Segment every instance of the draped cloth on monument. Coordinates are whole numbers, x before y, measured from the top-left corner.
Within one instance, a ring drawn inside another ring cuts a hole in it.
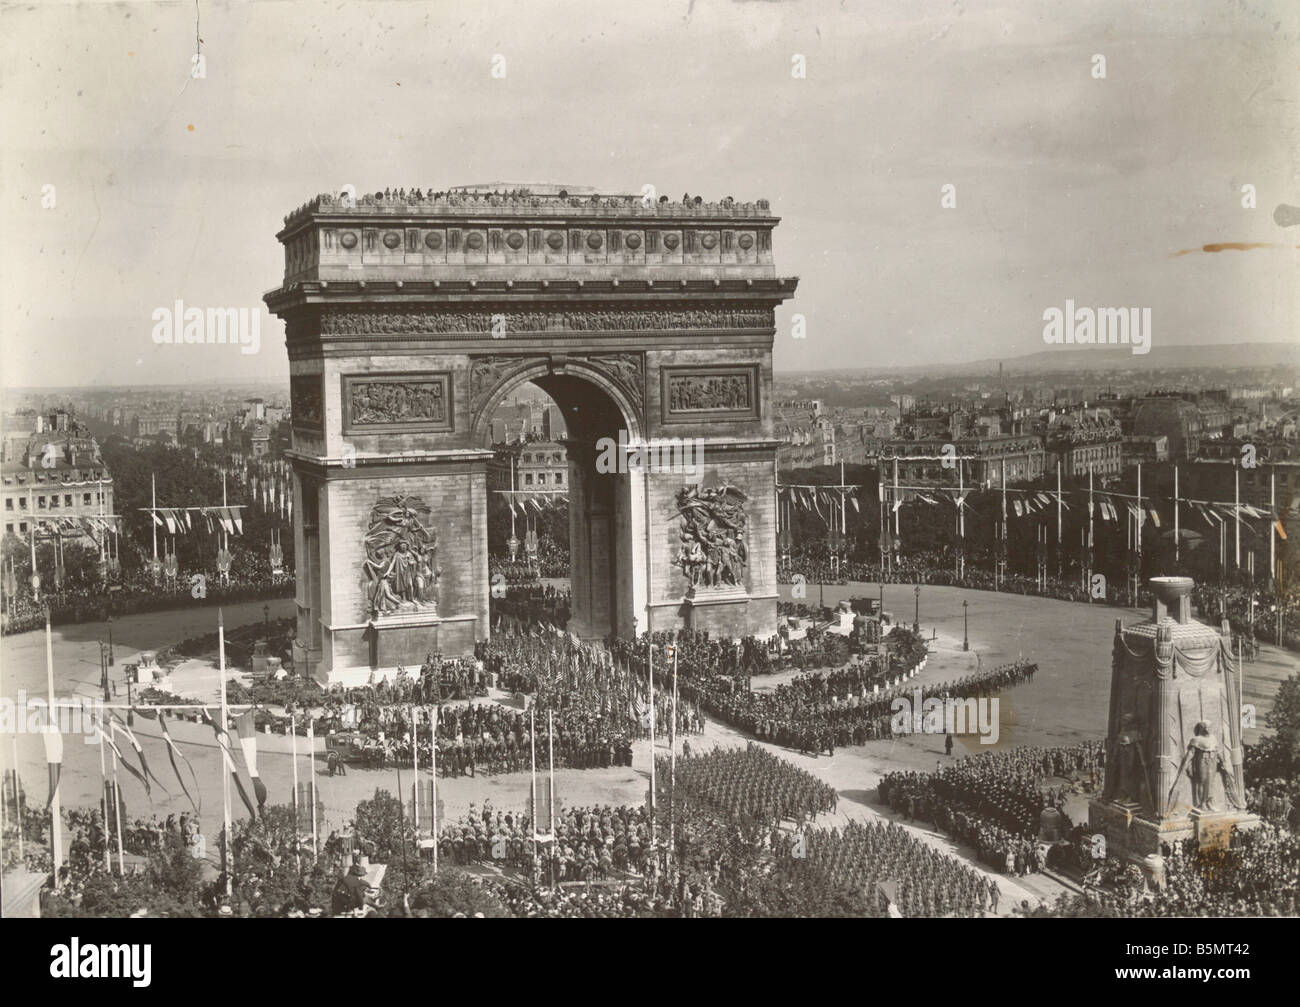
[[[1224,754],[1232,761],[1231,784],[1223,780],[1223,796],[1229,803],[1238,804],[1243,793],[1240,686],[1234,657],[1226,640],[1208,628],[1190,637],[1173,638],[1168,623],[1143,627],[1147,632],[1117,629],[1114,648],[1109,738],[1113,739],[1108,764],[1107,796],[1124,796],[1160,818],[1185,816],[1192,808],[1191,777],[1183,773],[1189,748],[1203,744],[1199,737],[1222,739]]]

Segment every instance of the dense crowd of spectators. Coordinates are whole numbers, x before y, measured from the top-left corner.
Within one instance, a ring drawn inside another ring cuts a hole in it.
[[[778,583],[792,583],[797,575],[807,584],[883,583],[888,584],[929,584],[1041,596],[1076,602],[1145,606],[1150,604],[1150,592],[1144,582],[1133,599],[1127,590],[1111,590],[1096,598],[1078,575],[1064,576],[1049,573],[1044,579],[1015,572],[995,573],[996,561],[992,555],[968,554],[960,568],[953,553],[923,552],[894,555],[886,566],[863,559],[841,558],[833,564],[829,556],[817,550],[794,554],[778,564]],[[1240,635],[1244,650],[1255,651],[1259,642],[1276,642],[1276,608],[1280,597],[1270,579],[1252,580],[1249,575],[1233,569],[1218,583],[1198,580],[1194,598],[1200,619],[1217,627],[1226,612],[1234,634]],[[1284,647],[1300,651],[1300,593],[1293,589],[1281,597]]]
[[[643,807],[589,807],[556,809],[553,837],[548,820],[539,823],[540,831],[549,837],[535,845],[533,823],[526,813],[494,810],[488,801],[480,809],[472,808],[463,816],[439,828],[439,852],[442,862],[464,866],[479,864],[518,869],[526,873],[531,870],[536,856],[540,874],[552,881],[603,881],[633,873],[639,875],[647,873],[654,852],[648,811]]]
[[[29,593],[20,594],[13,598],[13,614],[6,605],[0,618],[3,635],[14,634],[44,628],[47,605],[53,625],[105,621],[111,613],[113,617],[164,610],[194,603],[196,584],[187,572],[173,581],[163,577],[155,586],[147,572],[126,577],[120,584],[120,590],[107,590],[101,585],[70,587],[51,593],[42,590],[38,605]],[[273,575],[268,571],[240,571],[234,568],[225,582],[214,569],[206,571],[192,571],[204,575],[203,589],[206,602],[210,604],[239,602],[291,596],[294,589],[292,576]]]
[[[1227,919],[1259,916],[1292,917],[1300,914],[1300,838],[1282,825],[1267,821],[1249,830],[1234,830],[1227,849],[1201,848],[1196,838],[1163,846],[1165,887],[1153,889],[1144,883],[1140,868],[1118,858],[1109,858],[1083,895],[1062,896],[1054,905],[1042,907],[1031,914],[1036,916],[1177,917],[1221,917]]]

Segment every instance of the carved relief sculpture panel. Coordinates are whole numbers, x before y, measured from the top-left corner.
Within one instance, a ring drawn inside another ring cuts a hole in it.
[[[344,433],[359,434],[392,431],[419,432],[445,432],[453,429],[451,374],[445,372],[371,375],[343,375]]]
[[[664,368],[662,372],[662,413],[665,421],[751,421],[759,418],[758,371],[756,366],[738,367]]]

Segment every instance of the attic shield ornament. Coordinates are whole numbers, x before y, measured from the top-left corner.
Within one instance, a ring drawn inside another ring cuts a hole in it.
[[[372,507],[364,543],[366,557],[363,567],[368,583],[369,616],[373,617],[437,611],[437,535],[431,524],[431,512],[419,497],[398,496],[382,498]]]

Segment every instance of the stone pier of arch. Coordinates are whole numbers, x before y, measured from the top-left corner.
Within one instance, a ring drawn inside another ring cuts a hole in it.
[[[777,276],[771,251],[776,218],[766,203],[642,203],[639,197],[457,190],[438,194],[379,193],[350,201],[322,194],[287,216],[278,237],[285,250],[284,282],[264,299],[284,323],[290,370],[298,626],[296,664],[321,682],[355,684],[423,661],[427,653],[467,654],[490,634],[487,510],[488,427],[496,406],[523,383],[535,383],[557,401],[568,431],[573,605],[572,630],[586,639],[694,626],[727,635],[768,636],[776,630],[775,487],[771,356],[777,306],[793,294],[798,280]],[[745,564],[722,584],[692,584],[681,563],[683,529],[700,508],[682,509],[682,489],[699,481],[743,509]],[[603,445],[620,437],[629,445],[699,438],[704,461],[697,473],[639,469],[634,458],[611,474],[594,463]]]

